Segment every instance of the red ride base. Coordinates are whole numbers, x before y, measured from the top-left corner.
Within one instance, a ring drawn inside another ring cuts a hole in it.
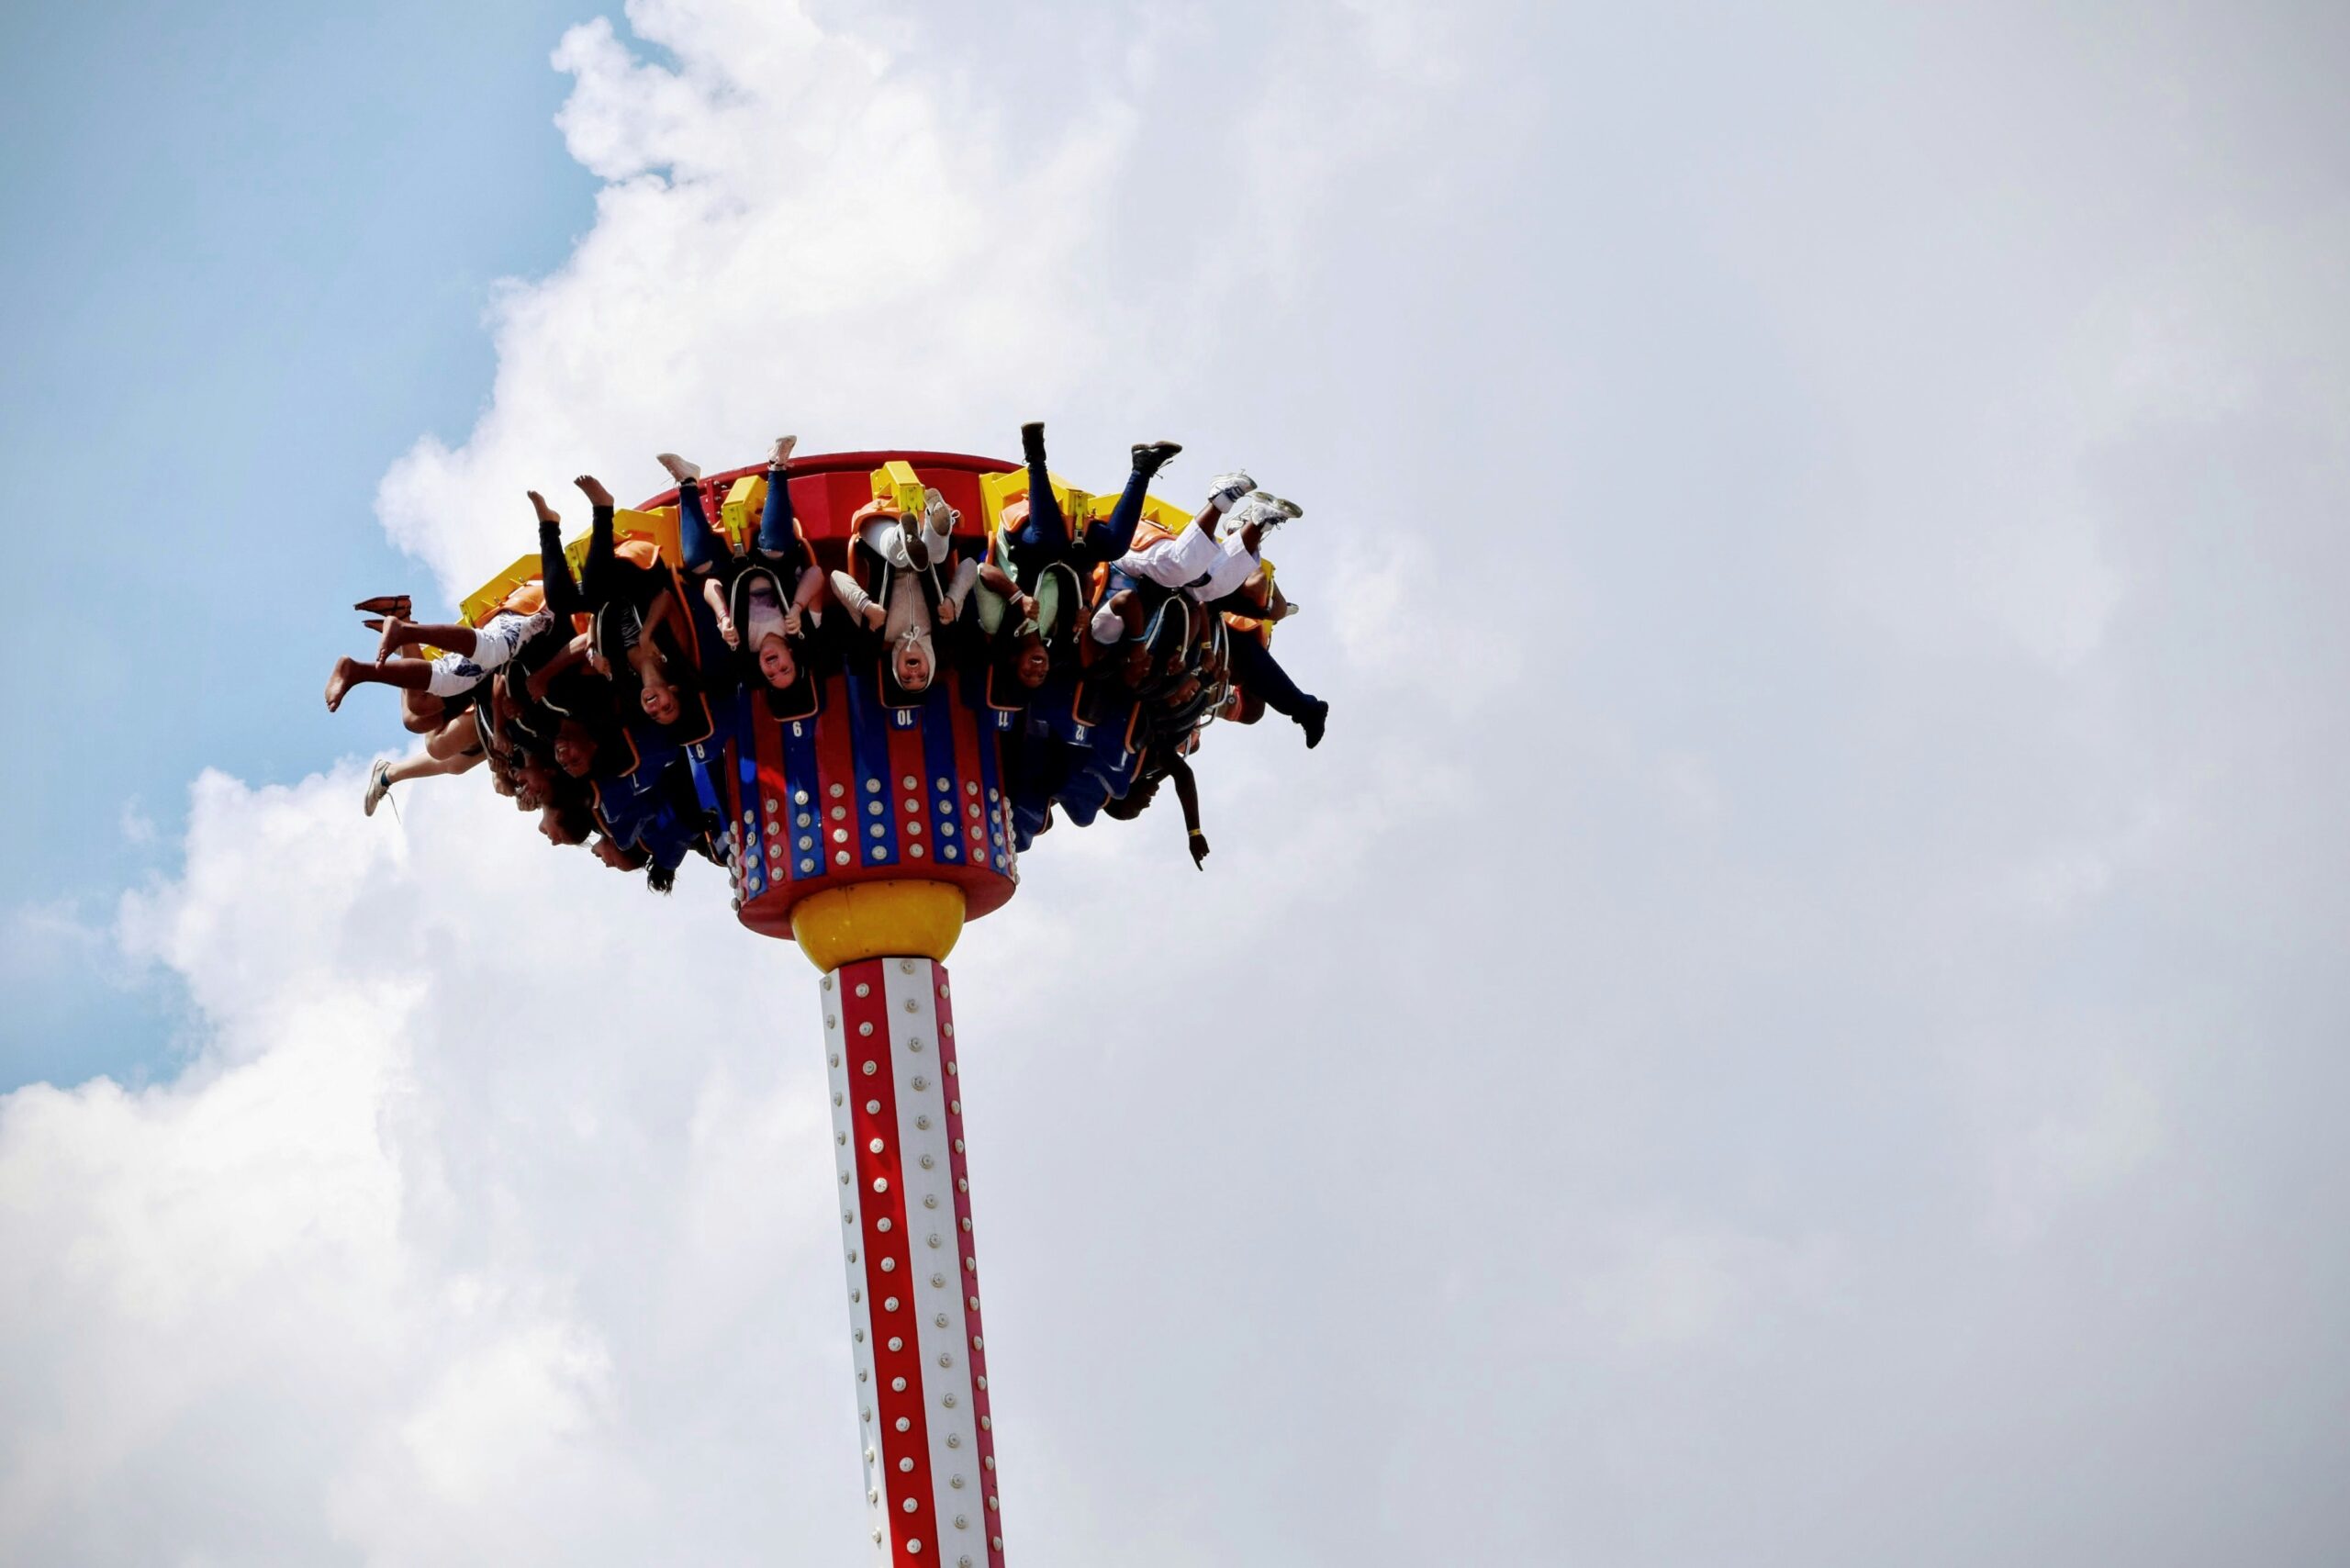
[[[947,882],[963,889],[968,919],[985,915],[1010,899],[1018,876],[998,736],[1006,718],[988,705],[983,676],[946,671],[918,697],[891,691],[873,656],[818,681],[814,711],[778,719],[760,692],[744,694],[742,738],[726,757],[722,788],[733,834],[735,890],[742,923],[763,934],[789,938],[792,906],[827,887],[911,879]],[[820,566],[845,567],[856,513],[874,498],[876,472],[901,462],[960,513],[957,543],[975,554],[987,547],[981,477],[1013,467],[1002,460],[952,454],[867,452],[796,458],[788,473],[795,518]],[[704,480],[712,509],[736,480],[763,476],[765,469],[746,467]],[[676,505],[674,489],[644,502],[646,511]]]

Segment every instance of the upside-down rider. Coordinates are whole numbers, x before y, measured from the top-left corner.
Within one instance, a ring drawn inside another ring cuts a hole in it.
[[[1142,584],[1174,592],[1211,613],[1263,614],[1250,589],[1265,577],[1260,550],[1265,533],[1304,515],[1296,504],[1255,489],[1248,475],[1237,473],[1218,476],[1208,502],[1190,528],[1131,550],[1111,566],[1109,588],[1092,622],[1093,636],[1100,644],[1112,646],[1143,630],[1147,599]],[[1235,681],[1299,724],[1309,748],[1318,745],[1326,722],[1328,704],[1299,689],[1261,639],[1237,636],[1229,644]]]

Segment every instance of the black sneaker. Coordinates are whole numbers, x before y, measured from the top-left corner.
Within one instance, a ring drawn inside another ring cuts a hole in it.
[[[1021,438],[1024,463],[1031,465],[1042,465],[1046,461],[1044,441],[1044,424],[1040,421],[1032,421],[1021,425]]]
[[[1308,748],[1312,749],[1318,745],[1323,738],[1329,709],[1328,702],[1316,700],[1313,704],[1308,713],[1297,721],[1304,734]]]
[[[1148,443],[1136,443],[1131,449],[1133,468],[1147,476],[1153,476],[1173,457],[1182,450],[1179,442],[1161,441]]]

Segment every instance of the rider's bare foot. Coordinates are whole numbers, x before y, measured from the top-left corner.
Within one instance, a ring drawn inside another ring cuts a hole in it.
[[[325,688],[325,700],[329,712],[337,711],[355,676],[358,666],[357,662],[346,655],[338,659]]]
[[[527,493],[536,513],[538,521],[543,524],[559,524],[561,521],[560,515],[553,510],[539,492],[533,490]]]
[[[601,482],[591,475],[582,475],[575,477],[575,484],[583,493],[593,507],[600,509],[612,507],[614,503],[612,495]]]
[[[385,617],[381,629],[382,633],[375,663],[380,666],[393,655],[398,645],[398,636],[408,624],[397,616]]]

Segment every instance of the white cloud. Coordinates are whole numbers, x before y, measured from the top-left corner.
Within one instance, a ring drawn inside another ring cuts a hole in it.
[[[2344,1442],[2340,944],[2350,913],[2338,815],[2341,481],[2335,218],[2281,216],[2257,243],[2154,254],[2148,235],[2210,233],[2210,212],[2130,157],[2078,188],[2143,79],[2212,90],[2143,33],[1980,50],[1852,16],[1809,23],[1375,5],[841,22],[816,9],[663,2],[565,39],[570,146],[610,185],[568,265],[499,299],[498,383],[463,446],[420,445],[385,482],[386,520],[453,590],[527,543],[519,492],[590,465],[650,489],[655,448],[747,457],[782,425],[822,445],[995,445],[1040,410],[1078,471],[1164,420],[1206,470],[1226,451],[1307,505],[1283,577],[1314,609],[1281,642],[1337,711],[1315,754],[1282,723],[1213,732],[1201,768],[1215,857],[1194,874],[1167,812],[1040,845],[1020,898],[957,954],[1014,1551],[1024,1562],[2331,1561],[2350,1532],[2331,1462]],[[192,1064],[155,1088],[29,1086],[0,1101],[0,1556],[13,1562],[829,1561],[860,1543],[855,1440],[806,972],[793,950],[744,936],[699,869],[669,902],[538,840],[474,780],[416,787],[404,821],[359,819],[352,767],[286,790],[198,779],[180,871],[126,901],[118,943],[187,987]],[[1024,27],[1065,95],[936,28]],[[2064,89],[1987,121],[2023,59]],[[73,915],[17,934],[93,946]]]
[[[1001,88],[993,74],[901,69],[888,51],[847,30],[820,26],[800,5],[645,3],[629,7],[636,33],[670,52],[675,67],[643,61],[601,19],[572,29],[554,57],[576,84],[558,120],[573,154],[605,180],[594,229],[554,277],[506,289],[493,316],[499,365],[489,408],[461,450],[425,439],[386,476],[379,502],[389,531],[459,594],[531,545],[524,488],[553,492],[581,467],[599,467],[619,490],[660,488],[653,452],[683,444],[714,461],[752,462],[776,432],[795,430],[815,449],[1007,440],[1006,407],[1059,404],[1087,374],[1099,375],[1124,309],[1110,286],[1112,185],[1136,125],[1113,84],[1076,82],[1042,144],[1015,141],[1002,125]]]
[[[792,1014],[794,955],[741,935],[708,879],[657,909],[638,885],[534,843],[504,802],[476,788],[420,792],[406,828],[352,811],[360,775],[349,768],[291,790],[252,790],[211,776],[196,789],[185,874],[126,903],[125,938],[179,972],[207,1019],[206,1049],[173,1083],[129,1093],[103,1078],[69,1092],[35,1085],[0,1101],[0,1238],[14,1264],[0,1287],[0,1400],[11,1412],[0,1551],[14,1561],[105,1555],[110,1496],[154,1466],[226,1489],[220,1507],[159,1521],[155,1544],[202,1541],[234,1557],[242,1528],[265,1523],[271,1561],[512,1561],[570,1541],[565,1560],[638,1561],[666,1467],[728,1469],[728,1424],[766,1430],[777,1365],[830,1341],[829,1294],[799,1285],[822,1241],[820,1114],[810,1077],[779,1067],[775,1036],[741,1021]],[[658,985],[580,986],[578,975],[693,971],[702,944],[733,945],[743,959],[687,997]],[[709,1541],[741,1541],[808,1497],[786,1482],[709,1525]],[[814,1420],[795,1464],[821,1475],[840,1432]],[[232,1432],[263,1447],[266,1465],[227,1452]]]
[[[2068,1210],[2136,1176],[2160,1155],[2165,1135],[2165,1110],[2153,1085],[2129,1065],[2109,1058],[2076,1074],[2084,1081],[2062,1087],[2060,1099],[2029,1123],[2019,1126],[1994,1157],[1988,1230],[2002,1244],[2020,1245],[2038,1239]]]
[[[1817,1238],[1801,1245],[1729,1231],[1689,1227],[1657,1215],[1623,1223],[1603,1251],[1604,1261],[1584,1279],[1581,1288],[1582,1306],[1594,1321],[1630,1350],[1684,1350],[1749,1331],[1760,1313],[1793,1309],[1815,1314],[1838,1310],[1851,1264],[1836,1242]]]

